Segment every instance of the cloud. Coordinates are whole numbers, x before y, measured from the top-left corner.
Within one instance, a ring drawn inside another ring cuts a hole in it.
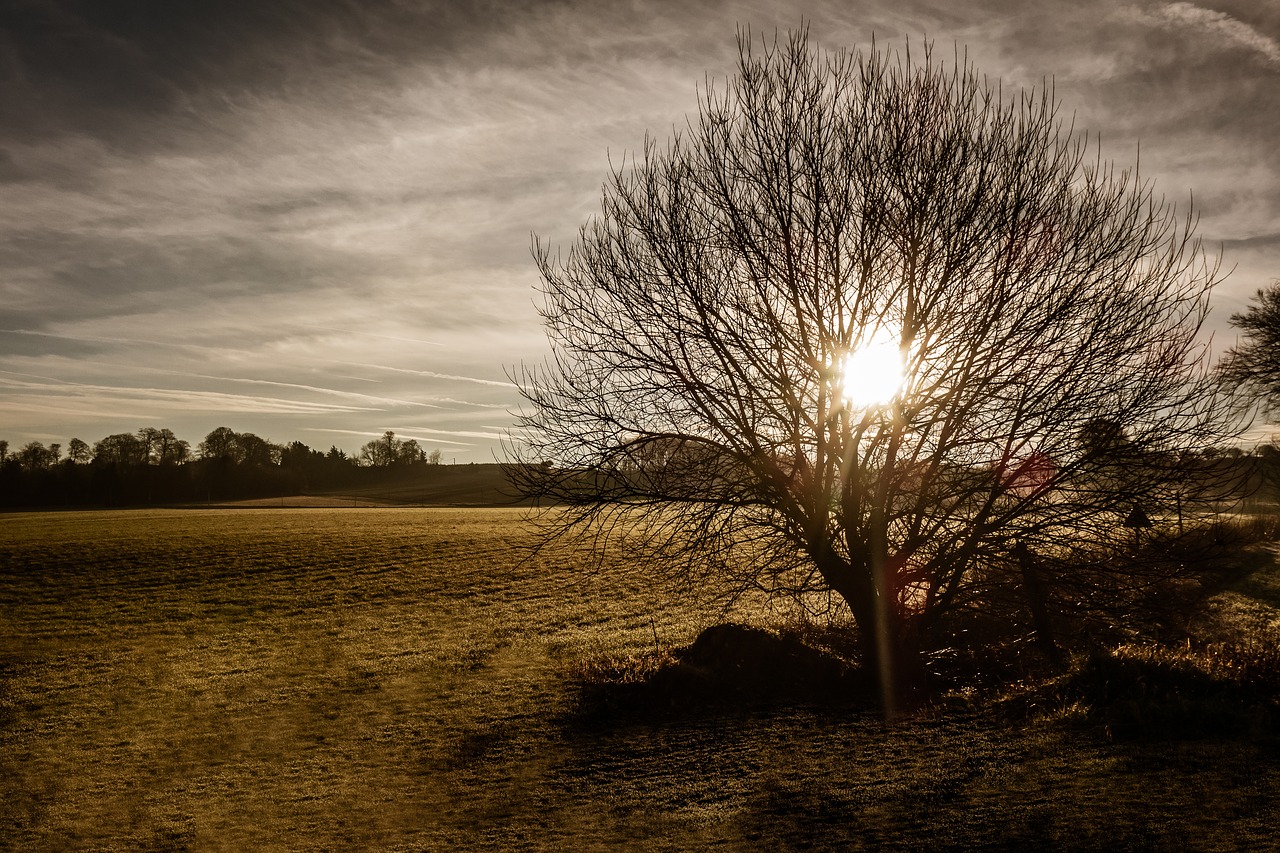
[[[116,337],[85,334],[72,334],[24,329],[0,329],[0,335],[9,335],[21,337],[46,338],[82,344],[90,344],[159,347],[189,351],[207,357],[211,354],[228,355],[253,355],[253,351],[232,349],[224,346],[215,346],[131,337]]]
[[[1155,14],[1155,18],[1171,26],[1187,27],[1225,47],[1240,47],[1252,52],[1263,62],[1273,68],[1280,70],[1280,43],[1246,23],[1225,13],[1204,8],[1185,1],[1163,5]]]
[[[1268,233],[1230,239],[1226,239],[1222,241],[1225,248],[1235,249],[1246,248],[1263,248],[1280,249],[1280,233]]]
[[[423,370],[402,368],[373,364],[357,364],[357,366],[367,367],[379,370],[403,374],[458,381],[462,381],[484,385],[515,389],[515,384],[510,381],[498,381],[474,377]]]
[[[419,407],[436,409],[440,406],[427,402],[392,398],[311,385],[271,380],[221,376],[168,370],[150,367],[138,367],[127,365],[114,365],[104,364],[103,366],[116,367],[124,371],[133,371],[157,373],[194,379],[211,380],[216,382],[256,384],[312,392],[323,395],[339,397],[353,401],[382,406],[398,406]]]
[[[234,394],[224,392],[150,387],[114,386],[66,381],[46,377],[18,378],[19,374],[0,370],[0,385],[13,395],[26,395],[46,400],[78,400],[94,402],[109,410],[112,401],[137,402],[158,402],[188,410],[217,412],[315,414],[335,415],[377,410],[370,407],[291,400],[281,398]]]
[[[419,427],[411,427],[409,428],[399,428],[394,430],[397,434],[413,432],[430,434],[430,436],[443,435],[499,440],[504,437],[502,433],[498,432],[484,431],[444,430]],[[430,437],[424,438],[420,435],[416,437],[425,440],[436,440]]]
[[[782,0],[639,0],[611,5],[572,0],[294,0],[244,6],[135,0],[13,0],[0,33],[0,187],[0,366],[11,377],[52,377],[45,413],[35,388],[0,408],[4,439],[113,428],[125,417],[207,433],[214,411],[236,416],[233,428],[283,437],[325,427],[374,436],[385,423],[453,431],[487,454],[497,409],[512,409],[519,398],[504,369],[541,360],[548,350],[534,306],[537,275],[529,256],[530,233],[565,248],[596,210],[609,159],[639,147],[647,131],[662,141],[696,109],[696,87],[733,69],[737,23],[765,35],[810,20],[813,40],[832,49],[931,37],[947,53],[954,39],[968,45],[981,71],[1022,83],[1056,75],[1065,105],[1129,152],[1141,137],[1144,168],[1180,199],[1193,186],[1213,236],[1252,255],[1239,288],[1253,290],[1255,270],[1280,267],[1274,244],[1236,242],[1280,228],[1276,47],[1255,14],[1226,15],[1188,3],[1145,4],[1140,15],[1103,0],[1066,4],[1037,0],[816,0],[802,9]]]
[[[373,438],[378,438],[385,434],[386,429],[377,429],[370,431],[351,430],[327,428],[309,428],[308,431],[326,433],[350,435]],[[391,430],[396,432],[398,438],[428,441],[460,447],[476,447],[473,442],[463,442],[432,437],[433,438],[403,434],[397,430]]]

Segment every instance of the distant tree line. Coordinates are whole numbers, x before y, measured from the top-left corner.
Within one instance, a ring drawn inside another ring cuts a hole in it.
[[[6,440],[0,440],[0,507],[75,506],[120,506],[253,498],[370,486],[417,468],[441,464],[441,451],[425,452],[414,439],[399,439],[391,430],[364,445],[354,458],[332,445],[326,453],[298,441],[279,445],[255,434],[218,426],[193,448],[167,428],[144,427],[135,433],[117,433],[91,444],[74,437],[66,444],[32,441],[14,450]]]

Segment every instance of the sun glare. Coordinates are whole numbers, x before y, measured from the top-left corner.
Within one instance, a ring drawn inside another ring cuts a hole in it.
[[[899,343],[889,330],[880,329],[867,341],[846,356],[842,368],[842,391],[845,402],[853,408],[868,408],[887,403],[901,391],[904,380],[904,365]]]

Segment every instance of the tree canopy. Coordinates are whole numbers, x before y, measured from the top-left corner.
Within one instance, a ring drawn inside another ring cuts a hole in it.
[[[1167,203],[1137,171],[1105,162],[1087,137],[1062,122],[1052,89],[1010,93],[986,80],[962,55],[943,63],[932,50],[823,52],[802,32],[768,42],[740,33],[737,76],[701,91],[697,116],[663,145],[652,138],[608,175],[599,214],[584,225],[566,254],[535,240],[551,359],[521,371],[518,384],[527,403],[512,442],[512,475],[525,492],[569,507],[543,516],[551,536],[587,534],[602,548],[625,536],[629,550],[690,582],[709,572],[787,595],[835,592],[856,618],[866,663],[879,673],[890,703],[917,664],[922,632],[942,627],[947,613],[982,601],[1021,547],[1066,548],[1118,527],[1137,497],[1156,503],[1188,473],[1180,454],[1219,441],[1235,422],[1214,392],[1205,350],[1196,340],[1219,269],[1194,236],[1194,217]],[[1097,448],[1119,446],[1122,435],[1129,465]]]

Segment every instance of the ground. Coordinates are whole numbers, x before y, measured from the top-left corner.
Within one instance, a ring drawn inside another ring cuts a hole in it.
[[[698,597],[676,598],[628,569],[624,555],[592,572],[583,556],[562,548],[531,557],[521,510],[344,508],[7,514],[0,520],[0,838],[13,849],[707,849],[920,849],[1213,850],[1268,849],[1280,828],[1280,753],[1274,740],[1226,732],[1215,738],[1114,742],[1096,729],[1050,718],[1010,721],[972,709],[938,710],[891,726],[857,707],[803,705],[742,711],[727,708],[658,715],[584,716],[576,677],[589,662],[687,646],[703,628],[729,618],[775,627],[795,617],[748,599],[728,614]],[[1242,608],[1266,621],[1270,585],[1255,579],[1218,608]]]

